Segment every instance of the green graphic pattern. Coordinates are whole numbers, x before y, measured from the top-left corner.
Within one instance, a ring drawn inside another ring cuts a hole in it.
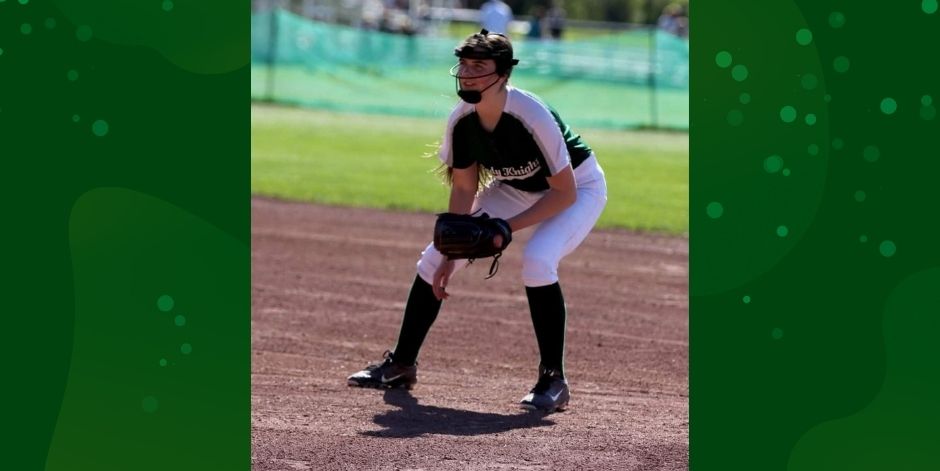
[[[0,293],[4,299],[3,358],[7,359],[0,390],[6,433],[0,444],[4,470],[246,469],[250,468],[249,335],[249,56],[249,8],[218,0],[191,2],[95,0],[82,3],[59,0],[0,0],[0,153],[3,157],[4,265],[7,276]]]
[[[936,421],[940,369],[935,365],[940,285],[937,204],[940,199],[938,125],[933,98],[940,88],[940,70],[928,46],[940,43],[940,21],[935,0],[882,4],[859,2],[783,0],[768,2],[693,2],[690,223],[691,309],[691,467],[701,470],[934,469],[938,463]],[[729,72],[740,65],[748,69],[746,80]]]
[[[885,353],[887,362],[884,381],[878,393],[866,407],[857,413],[818,425],[803,436],[792,452],[788,469],[796,470],[867,469],[929,469],[940,461],[940,450],[936,446],[936,425],[940,417],[940,404],[936,401],[940,394],[940,373],[935,362],[940,355],[940,345],[933,338],[940,328],[940,267],[917,273],[902,281],[888,297],[884,314]]]
[[[244,390],[249,380],[244,369],[245,346],[218,334],[215,329],[246,303],[248,292],[232,293],[223,275],[245,263],[239,256],[245,246],[201,219],[155,198],[122,188],[94,189],[79,198],[70,217],[69,236],[75,286],[75,323],[69,378],[45,469],[120,469],[133,462],[135,469],[171,469],[186,455],[185,462],[198,462],[202,454],[213,452],[217,464],[231,470],[244,464],[244,455],[231,454],[223,441],[214,445],[205,437],[227,433],[235,438],[245,434],[245,396],[218,393],[220,389]],[[170,428],[174,441],[173,454],[154,446]],[[185,307],[195,322],[181,322],[182,315],[172,316]],[[90,438],[86,432],[101,423],[110,425]],[[157,359],[165,360],[165,369],[158,366]],[[237,326],[247,334],[248,325]]]

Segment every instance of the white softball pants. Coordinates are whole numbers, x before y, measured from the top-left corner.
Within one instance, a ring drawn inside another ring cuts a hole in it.
[[[577,187],[577,198],[574,204],[558,214],[534,226],[532,235],[525,247],[523,255],[522,277],[525,286],[532,287],[546,286],[558,282],[558,267],[561,259],[575,250],[586,237],[600,216],[607,202],[607,188],[603,171],[593,154],[574,170]],[[473,205],[473,215],[483,211],[495,218],[508,219],[532,207],[546,192],[533,193],[522,191],[500,182],[495,182],[477,195]],[[417,264],[418,275],[425,281],[432,285],[434,274],[444,259],[431,242],[423,252]],[[467,265],[467,260],[456,260],[454,274]]]

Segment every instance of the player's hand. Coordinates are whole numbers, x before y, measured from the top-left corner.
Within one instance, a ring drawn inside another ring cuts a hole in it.
[[[446,291],[446,287],[454,270],[455,262],[451,260],[444,260],[437,269],[433,277],[432,290],[435,296],[439,300],[444,300],[450,296]]]

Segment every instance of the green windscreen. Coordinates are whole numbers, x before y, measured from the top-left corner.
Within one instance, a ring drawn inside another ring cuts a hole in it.
[[[411,116],[444,117],[456,103],[455,83],[447,71],[457,61],[452,52],[459,40],[449,37],[408,36],[322,23],[281,10],[255,13],[252,18],[252,99],[337,110]],[[631,30],[608,35],[569,41],[539,41],[514,39],[515,56],[521,60],[512,75],[512,84],[538,94],[561,113],[573,125],[607,128],[651,127],[687,129],[689,112],[689,42],[662,32],[651,35],[648,30]]]

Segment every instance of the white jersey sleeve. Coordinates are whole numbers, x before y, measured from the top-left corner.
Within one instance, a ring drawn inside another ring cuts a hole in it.
[[[515,117],[523,124],[532,135],[545,160],[551,175],[555,175],[571,163],[571,159],[565,141],[558,124],[548,107],[535,97],[521,90],[513,88],[510,91],[510,101],[507,105],[506,112]]]

